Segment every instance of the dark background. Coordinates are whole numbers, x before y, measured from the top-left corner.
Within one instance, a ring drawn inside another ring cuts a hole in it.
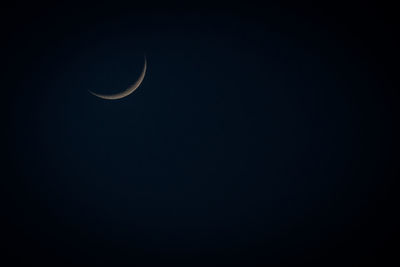
[[[393,260],[397,249],[396,180],[398,173],[398,95],[395,68],[397,57],[395,8],[381,4],[343,5],[255,3],[193,4],[179,5],[171,3],[97,3],[93,4],[31,3],[18,2],[2,9],[2,102],[4,155],[1,179],[2,211],[2,261],[18,264],[50,263],[55,266],[66,264],[123,264],[163,266],[170,263],[190,265],[297,265],[301,263],[327,265],[381,265]],[[148,63],[147,75],[139,89],[124,99],[113,101],[102,100],[87,92],[114,93],[125,89],[138,78],[145,53]]]

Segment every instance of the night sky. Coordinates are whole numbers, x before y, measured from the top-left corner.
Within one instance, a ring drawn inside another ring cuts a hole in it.
[[[398,159],[398,95],[393,67],[395,61],[395,25],[392,8],[375,5],[343,6],[257,4],[194,5],[176,6],[167,3],[146,6],[134,4],[40,4],[36,2],[5,7],[2,19],[2,108],[4,139],[1,181],[2,259],[16,263],[51,263],[54,267],[66,264],[156,266],[174,264],[210,266],[296,265],[300,263],[338,266],[372,264],[378,266],[395,256],[393,242],[397,231],[395,181],[399,174]],[[126,98],[110,101],[95,97],[87,90],[107,94],[120,92],[136,81],[142,71],[144,54],[147,59],[147,72],[141,86]]]

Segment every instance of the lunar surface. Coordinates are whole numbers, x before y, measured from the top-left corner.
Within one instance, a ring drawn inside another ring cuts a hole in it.
[[[129,95],[137,89],[141,84],[144,78],[146,73],[147,63],[146,57],[144,57],[144,66],[142,72],[139,77],[137,81],[131,86],[129,87],[125,90],[119,93],[113,94],[98,94],[93,92],[89,90],[90,93],[100,98],[108,100],[115,100],[123,98]]]

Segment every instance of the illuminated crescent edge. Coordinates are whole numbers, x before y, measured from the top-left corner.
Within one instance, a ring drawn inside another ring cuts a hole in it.
[[[98,94],[93,92],[89,90],[90,93],[100,98],[108,100],[115,100],[123,98],[129,95],[133,92],[139,87],[143,80],[145,76],[147,67],[147,61],[145,56],[144,59],[144,66],[142,72],[139,77],[137,81],[131,86],[126,89],[126,90],[119,93],[107,95],[103,94]]]

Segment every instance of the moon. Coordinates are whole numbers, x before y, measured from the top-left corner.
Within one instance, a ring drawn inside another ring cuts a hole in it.
[[[119,93],[113,94],[98,94],[93,92],[89,90],[90,93],[100,98],[108,100],[115,100],[123,98],[129,95],[137,89],[141,84],[145,76],[147,67],[147,61],[145,56],[144,59],[144,64],[143,69],[139,77],[136,82],[125,90]]]

